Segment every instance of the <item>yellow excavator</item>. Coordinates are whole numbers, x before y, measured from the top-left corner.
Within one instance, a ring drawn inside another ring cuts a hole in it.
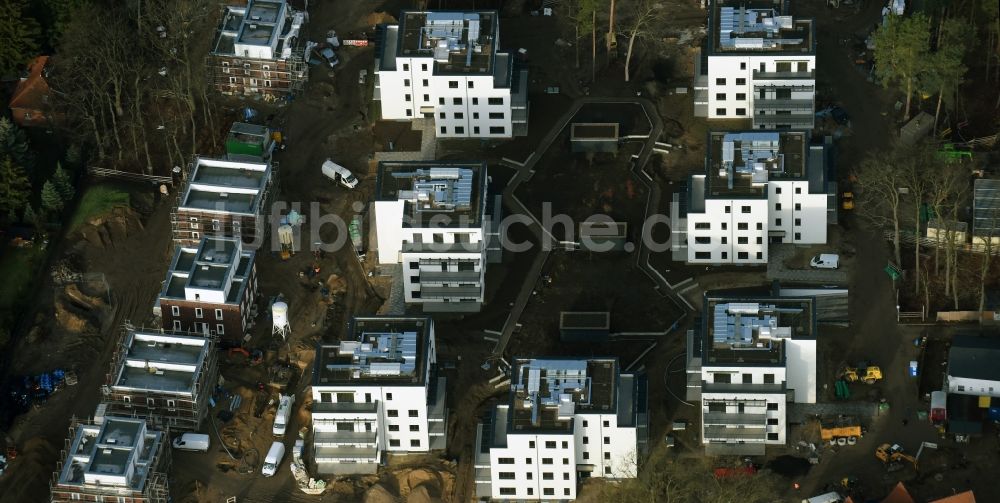
[[[863,363],[855,367],[844,367],[841,373],[841,378],[848,382],[856,382],[861,381],[867,384],[874,384],[883,378],[882,372],[879,366]]]
[[[904,452],[902,447],[897,444],[891,444],[886,443],[881,445],[875,450],[875,457],[884,463],[889,471],[895,471],[901,468],[904,461],[912,464],[915,470],[919,470],[919,459],[922,453],[925,448],[936,449],[938,444],[923,441],[915,456],[912,456]]]

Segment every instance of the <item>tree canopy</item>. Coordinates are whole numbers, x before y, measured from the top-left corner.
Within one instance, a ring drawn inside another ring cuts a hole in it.
[[[0,76],[20,72],[28,61],[38,54],[39,47],[38,40],[40,33],[40,27],[37,21],[27,14],[27,0],[0,0]]]
[[[896,86],[907,96],[904,111],[904,120],[909,119],[911,99],[914,87],[920,74],[926,66],[930,48],[930,40],[929,19],[921,12],[908,17],[890,15],[886,23],[875,32],[875,46],[874,53],[876,74],[884,86]]]

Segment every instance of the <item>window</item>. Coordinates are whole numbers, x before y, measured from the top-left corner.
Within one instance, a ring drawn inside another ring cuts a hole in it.
[[[562,461],[563,465],[568,465],[569,463],[569,459],[567,458],[562,458]]]
[[[460,112],[456,112],[454,118],[457,119],[464,119],[464,113]]]
[[[545,447],[548,449],[553,449],[557,447],[557,443],[554,441],[546,441],[545,443]]]
[[[445,126],[441,126],[440,129],[440,133],[443,134],[447,134],[447,127]]]
[[[528,487],[527,490],[527,495],[531,496],[532,495],[533,495],[534,488]],[[529,472],[529,480],[531,474]]]
[[[716,100],[721,101],[725,101],[726,99],[726,94],[724,93],[716,93]]]
[[[543,472],[542,476],[542,480],[554,480],[554,477],[552,472]]]
[[[217,324],[216,327],[216,331],[217,335],[225,335],[225,326],[222,324]]]
[[[611,473],[611,467],[609,466],[605,466],[604,469],[604,471],[606,475],[610,475]]]
[[[407,117],[412,117],[412,109],[406,109],[405,112]]]
[[[748,223],[744,222],[740,222],[739,224],[738,222],[737,230],[748,230]]]
[[[762,252],[756,252],[756,259],[760,260],[764,257],[763,256]]]
[[[725,206],[725,213],[729,214],[730,212],[731,214],[731,206]]]
[[[790,62],[784,61],[786,62],[776,62],[776,71],[779,72],[790,72],[791,70],[791,62]]]
[[[388,410],[387,409],[387,413],[388,417],[398,417],[398,410],[392,409]]]
[[[778,403],[774,402],[771,402],[767,403],[767,410],[772,411],[777,411],[778,409]]]
[[[698,236],[696,237],[695,238],[695,243],[698,244],[711,244],[711,238],[706,236]]]
[[[500,488],[499,489],[499,494],[502,495],[507,495],[512,496],[516,494],[516,488],[506,487],[502,487]]]
[[[801,194],[801,187],[796,187],[795,190],[795,194]]]
[[[195,308],[195,314],[196,318],[202,318],[203,316],[203,309],[201,308]]]
[[[808,63],[806,62],[797,62],[797,71],[800,72],[806,72],[808,67]]]
[[[409,427],[409,431],[414,432],[419,432],[419,425],[410,425]]]
[[[699,222],[695,223],[695,229],[700,230],[708,230],[712,227],[711,226],[710,222]]]
[[[610,460],[610,452],[604,452],[604,459],[606,460]]]
[[[529,472],[531,471],[527,472],[526,473],[527,479],[529,480],[533,480],[533,472]],[[530,495],[530,492],[529,493]]]
[[[458,88],[458,81],[449,81],[449,88],[456,89]]]
[[[779,421],[777,418],[768,418],[767,421],[767,425],[771,426],[775,426],[778,425]]]
[[[775,380],[775,378],[774,374],[764,374],[763,377],[763,382],[766,384],[774,384]]]
[[[568,448],[568,441],[562,441],[562,448],[564,449]],[[991,391],[992,393],[992,388]]]
[[[455,130],[455,134],[464,134],[464,126],[456,126]]]
[[[420,440],[418,439],[412,439],[410,442],[410,447],[415,447],[419,448],[420,446]]]
[[[491,97],[489,98],[488,99],[488,104],[491,105],[503,105],[504,101],[502,97]]]
[[[446,113],[444,112],[439,112],[439,118],[442,119],[446,119]]]
[[[409,64],[405,63],[403,65],[403,70],[405,71],[409,71]]]
[[[404,100],[408,102],[412,101],[412,98],[411,94],[405,94],[404,96]]]
[[[738,252],[737,258],[741,260],[747,260],[749,257],[748,252]]]
[[[775,209],[776,211],[780,211],[782,207],[781,203],[775,203]]]
[[[470,81],[467,82],[468,86],[470,89],[474,88],[474,82],[470,80]]]
[[[498,464],[514,464],[514,458],[498,458]]]
[[[410,79],[404,79],[404,86],[410,87],[408,86],[412,85],[410,83]]]
[[[721,228],[722,230],[726,230],[727,228],[727,224],[726,222],[722,222],[721,224]]]
[[[444,105],[445,103],[445,98],[443,97],[439,97],[439,105]]]
[[[504,119],[505,116],[503,112],[490,112],[489,114],[489,118],[492,119]]]
[[[584,460],[588,460],[589,458],[589,452],[585,452],[587,451],[583,452],[583,458]]]
[[[461,97],[456,97],[454,98],[453,99],[453,104],[456,105],[462,105],[463,101]]]
[[[721,259],[725,260],[728,259],[728,252],[723,251],[722,253],[721,251]]]
[[[393,432],[398,432],[399,430],[399,425],[398,425],[393,424],[388,426],[388,431]]]
[[[740,64],[740,68],[741,70],[745,70],[746,68],[746,62],[741,62]]]
[[[728,238],[724,236],[722,237],[721,238],[721,244],[727,244],[728,242]]]
[[[801,203],[795,203],[794,208],[794,210],[798,211],[801,210]]]
[[[767,436],[767,440],[772,441],[777,441],[779,438],[779,434],[777,433],[768,433]]]
[[[801,226],[801,219],[799,218],[795,218],[794,221],[794,225],[797,226]]]
[[[742,383],[745,384],[752,384],[752,374],[742,374]]]
[[[746,93],[737,93],[736,95],[736,99],[740,101],[745,101],[746,99]]]
[[[390,439],[389,442],[390,447],[399,447],[400,445],[400,440],[398,439]]]
[[[737,78],[736,81],[736,85],[745,85],[746,83],[746,79],[744,78]]]
[[[763,223],[761,222],[757,222],[756,225],[756,229],[759,230],[763,230]]]
[[[711,253],[709,252],[696,252],[695,254],[695,258],[699,260],[710,260],[711,258]]]
[[[173,330],[176,331],[180,331],[182,330],[181,321],[179,320],[173,320]]]
[[[745,116],[747,115],[746,108],[736,108],[735,113],[738,116]]]
[[[535,441],[529,441],[529,448],[534,449],[536,446]]]
[[[499,472],[498,477],[501,480],[514,480],[515,478],[515,473],[513,472]]]
[[[716,111],[716,115],[719,116],[725,116],[726,114],[726,109],[724,108],[717,108]]]
[[[801,233],[797,232],[795,233],[794,234],[794,240],[801,240]]]
[[[602,442],[606,445],[609,445],[610,443],[610,437],[606,436],[605,436],[603,440],[605,440]]]
[[[762,242],[762,238],[763,237],[759,236],[757,237],[756,238],[756,244],[759,244],[757,245],[763,244]]]
[[[751,206],[743,206],[741,207],[741,211],[743,214],[747,214],[751,213]]]
[[[570,488],[564,488],[564,494],[565,496],[569,496],[571,495],[571,491]],[[568,477],[567,479],[564,480],[568,480]]]
[[[223,311],[220,309],[215,309],[215,316],[217,320],[222,320],[223,318]]]
[[[472,117],[474,119],[479,119],[479,113],[477,112],[473,112]]]
[[[724,78],[717,78],[716,81],[716,85],[726,85],[726,79]]]
[[[473,129],[473,134],[478,135],[480,134],[480,130],[479,126],[474,126]],[[475,114],[477,117],[478,119],[478,114]]]
[[[525,464],[529,464],[529,465],[533,463],[533,462],[532,458],[525,458]]]
[[[505,134],[505,127],[501,126],[491,126],[489,129],[490,134]]]
[[[959,392],[965,391],[965,389],[964,385],[959,385],[958,384],[957,389]]]
[[[737,244],[748,244],[748,238],[744,236],[745,237],[738,237],[737,240]]]
[[[171,312],[173,316],[178,316],[180,315],[180,311],[179,306],[171,306]]]
[[[543,458],[542,460],[542,464],[545,465],[549,465],[553,464],[553,462],[552,458]]]
[[[781,226],[782,224],[782,219],[780,218],[776,218],[775,221],[775,226]]]
[[[471,102],[473,106],[474,105],[478,105],[479,103],[478,97],[473,97]]]
[[[421,66],[421,71],[426,71],[428,70],[428,66],[426,63],[422,63]]]
[[[589,438],[588,436],[584,436],[582,439],[582,444],[586,445],[589,444]]]
[[[543,491],[543,495],[550,496],[554,495],[554,489],[552,488],[544,488]]]
[[[413,418],[418,417],[418,410],[412,410],[412,409],[408,411],[408,413],[409,417]]]

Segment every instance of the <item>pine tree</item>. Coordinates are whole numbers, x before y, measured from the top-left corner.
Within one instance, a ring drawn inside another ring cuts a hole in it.
[[[22,219],[24,223],[36,225],[38,224],[38,217],[31,204],[30,203],[26,205]]]
[[[57,191],[64,201],[71,201],[76,193],[69,175],[62,168],[61,163],[57,162],[57,166],[52,178],[52,181]]]
[[[0,156],[0,214],[4,214],[8,213],[12,210],[17,210],[24,206],[27,202],[31,192],[31,185],[23,169],[8,156]]]
[[[17,164],[26,170],[31,170],[34,165],[34,156],[29,147],[29,143],[24,131],[5,117],[0,117],[0,155],[4,155],[8,156]]]
[[[926,69],[930,48],[930,23],[928,17],[919,13],[909,17],[890,15],[886,24],[880,27],[875,33],[875,46],[874,53],[876,74],[884,86],[895,85],[906,95],[903,121],[910,118],[912,95],[921,73]]]
[[[29,60],[38,54],[38,39],[40,35],[40,28],[38,22],[33,18],[27,15],[27,2],[23,0],[0,0],[0,54],[0,73],[5,75],[14,72],[20,71]]]
[[[44,183],[41,193],[41,201],[43,209],[49,212],[56,213],[62,210],[64,206],[64,202],[61,195],[52,181],[49,180]]]

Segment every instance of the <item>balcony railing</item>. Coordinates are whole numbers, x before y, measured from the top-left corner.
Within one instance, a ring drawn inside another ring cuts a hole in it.
[[[316,432],[313,437],[315,445],[331,447],[342,444],[350,445],[369,444],[373,447],[376,443],[377,439],[375,432],[352,432],[345,431],[341,432]]]
[[[765,414],[757,414],[710,412],[704,414],[703,424],[708,425],[733,425],[756,426],[763,426],[767,423]]]
[[[324,402],[314,402],[312,406],[312,413],[359,413],[372,414],[377,413],[377,403],[338,402],[334,403]]]
[[[771,127],[782,126],[794,128],[812,128],[814,123],[814,118],[812,113],[806,114],[785,114],[763,115],[755,114],[753,118],[753,123],[755,127]]]
[[[807,111],[812,115],[813,105],[813,100],[809,99],[782,99],[756,98],[754,101],[754,110],[800,110]]]
[[[775,71],[771,72],[755,70],[753,76],[755,80],[774,80],[797,79],[815,79],[815,71]]]
[[[765,428],[731,428],[720,426],[706,426],[704,432],[704,439],[708,441],[730,440],[753,441],[762,441],[766,440],[767,433]]]

